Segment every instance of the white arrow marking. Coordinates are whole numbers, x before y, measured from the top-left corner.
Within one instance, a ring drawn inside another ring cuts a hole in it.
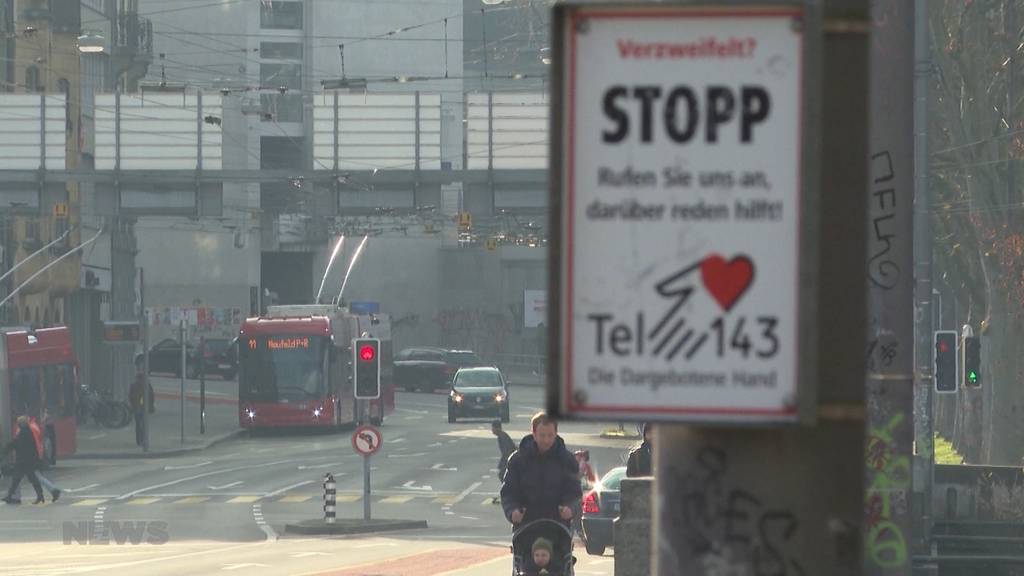
[[[64,491],[70,493],[78,492],[90,489],[99,486],[99,484],[91,484],[86,486],[74,489],[68,489]]]
[[[309,552],[303,552],[292,554],[291,553],[291,557],[296,558],[304,558],[314,556],[331,556],[334,554],[329,553],[314,551]]]
[[[231,483],[220,486],[208,486],[209,489],[214,490],[220,490],[229,488],[243,484],[243,481],[236,481]]]
[[[415,486],[413,481],[409,481],[402,485],[402,489],[403,488],[411,490],[424,491],[433,491],[432,487],[428,485],[420,486]]]
[[[263,498],[271,498],[285,492],[287,492],[293,489],[313,483],[313,480],[308,480],[276,490],[272,492],[267,493]]]
[[[171,466],[165,466],[164,469],[166,471],[178,470],[193,469],[209,465],[213,463],[212,461],[206,461],[204,462],[189,465]]]
[[[221,570],[235,570],[243,568],[252,567],[266,567],[270,566],[265,564],[251,563],[244,563],[242,564],[233,564],[225,565]]]
[[[443,463],[437,463],[431,467],[431,470],[444,471],[456,471],[459,469],[452,467],[454,468],[450,468],[444,467]]]
[[[421,457],[427,455],[427,453],[417,453],[413,454],[390,454],[386,457],[391,458],[410,458]]]

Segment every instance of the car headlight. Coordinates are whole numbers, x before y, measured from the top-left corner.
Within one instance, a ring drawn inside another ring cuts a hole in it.
[[[457,393],[456,393],[452,395],[452,396],[455,403],[461,403],[464,399],[462,395]]]
[[[501,403],[505,401],[506,400],[506,396],[502,393],[497,393],[494,398],[496,402]]]

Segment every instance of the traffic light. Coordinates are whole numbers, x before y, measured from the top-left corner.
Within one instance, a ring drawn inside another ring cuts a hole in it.
[[[979,337],[970,336],[964,338],[964,379],[965,385],[973,387],[981,387],[981,382],[980,363],[981,365],[980,350],[981,345]]]
[[[957,346],[958,334],[954,331],[936,331],[934,335],[935,352],[934,357],[934,372],[935,392],[940,393],[953,393],[957,391],[958,385],[958,361]]]
[[[359,399],[375,399],[380,397],[380,340],[375,338],[358,338],[353,340],[355,397]]]

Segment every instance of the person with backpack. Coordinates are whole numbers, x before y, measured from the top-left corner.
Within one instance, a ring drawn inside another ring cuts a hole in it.
[[[14,495],[20,486],[21,480],[27,477],[36,492],[37,497],[34,503],[39,504],[45,501],[41,485],[36,472],[39,465],[39,453],[29,425],[29,416],[23,415],[17,418],[18,431],[17,436],[2,449],[2,457],[13,451],[16,459],[11,484],[7,494],[2,500],[8,504],[20,504],[20,499],[16,499]]]
[[[41,473],[41,468],[46,459],[42,432],[37,421],[34,417],[28,416],[28,424],[36,449],[40,464],[34,471],[35,475],[44,489],[50,492],[53,502],[57,502],[63,491]],[[12,486],[12,499],[16,502],[20,502],[20,487]]]

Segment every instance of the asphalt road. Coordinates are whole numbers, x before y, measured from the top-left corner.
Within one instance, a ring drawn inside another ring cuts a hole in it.
[[[351,448],[350,432],[244,436],[191,455],[175,458],[127,460],[66,460],[48,475],[65,490],[58,503],[0,507],[0,574],[79,574],[114,570],[119,574],[219,574],[236,571],[246,574],[428,575],[432,574],[487,575],[510,572],[509,528],[498,506],[491,502],[499,487],[495,474],[497,446],[486,421],[447,424],[444,395],[399,393],[397,410],[383,425],[384,448],[371,459],[373,517],[427,520],[429,529],[372,537],[298,537],[285,533],[284,524],[322,516],[322,476],[329,471],[337,478],[338,517],[362,517],[363,461]],[[587,447],[599,472],[621,464],[628,442],[599,438],[601,426],[563,423],[560,432],[571,449]],[[529,430],[529,417],[541,407],[541,388],[513,390],[512,423],[505,428],[517,439]],[[580,544],[577,549],[577,575],[612,575],[612,557],[588,557]],[[29,503],[32,490],[25,486],[22,493]]]

